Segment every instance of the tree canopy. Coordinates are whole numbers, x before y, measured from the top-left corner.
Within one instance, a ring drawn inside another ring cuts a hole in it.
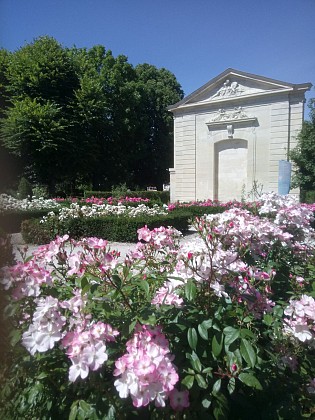
[[[315,99],[311,99],[309,102],[310,112],[310,121],[305,121],[298,137],[298,142],[296,148],[291,151],[290,156],[295,165],[295,169],[293,179],[293,185],[297,186],[306,191],[315,191],[315,115]]]
[[[167,106],[182,99],[183,93],[175,77],[170,71],[147,64],[132,66],[124,55],[114,57],[111,51],[100,45],[90,48],[63,48],[53,37],[41,37],[12,53],[0,49],[0,91],[4,99],[2,103],[1,138],[3,147],[21,160],[24,174],[34,182],[47,185],[52,193],[60,182],[74,187],[81,183],[91,184],[95,189],[106,188],[125,182],[131,187],[138,186],[142,187],[152,184],[160,187],[168,178],[167,168],[172,165],[173,158],[172,117],[167,111]]]

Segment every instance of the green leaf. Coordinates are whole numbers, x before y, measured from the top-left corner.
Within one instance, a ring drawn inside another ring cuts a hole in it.
[[[283,317],[283,314],[284,310],[281,306],[277,305],[273,308],[273,312],[274,316],[281,318]]]
[[[202,406],[207,409],[211,406],[212,400],[211,402],[211,397],[205,397],[202,401]]]
[[[9,318],[14,316],[18,308],[19,307],[15,304],[10,304],[6,306],[4,310],[4,314],[5,318]]]
[[[203,324],[199,324],[198,326],[198,330],[199,334],[204,340],[208,341],[208,330],[201,325]]]
[[[93,410],[92,406],[85,401],[84,400],[80,400],[79,405],[80,408],[84,414],[85,415],[86,415],[90,414]]]
[[[234,377],[231,377],[229,380],[227,387],[229,394],[232,394],[234,392],[235,388],[235,384],[236,382]]]
[[[273,317],[269,314],[265,314],[263,318],[263,323],[267,325],[267,326],[271,326],[273,321]]]
[[[218,379],[214,384],[212,390],[212,394],[214,394],[214,395],[218,393],[220,391],[221,387],[221,379]]]
[[[116,411],[114,406],[110,406],[108,411],[104,418],[104,420],[115,420],[116,418]]]
[[[209,320],[204,320],[201,324],[207,329],[211,328],[213,324],[213,323],[212,319],[207,319]]]
[[[250,367],[255,367],[256,359],[256,354],[254,349],[250,343],[250,342],[245,339],[243,339],[241,340],[240,351],[243,358]]]
[[[147,297],[149,294],[149,285],[147,281],[145,280],[140,280],[138,283],[141,288],[142,288],[146,295]]]
[[[224,327],[223,332],[225,336],[225,345],[228,346],[233,343],[236,339],[238,339],[240,335],[240,331],[239,330],[229,326],[225,328]]]
[[[205,389],[207,388],[207,383],[203,377],[203,376],[199,374],[198,373],[195,377],[198,385],[200,388]]]
[[[20,343],[21,337],[21,331],[17,330],[13,330],[10,334],[10,340],[11,346],[15,346],[19,341]]]
[[[215,398],[213,402],[214,404],[213,413],[215,420],[225,420],[229,418],[229,405],[227,400],[223,393],[222,392],[214,395]]]
[[[246,385],[253,388],[260,390],[262,390],[262,386],[261,385],[257,378],[253,375],[249,373],[245,373],[245,372],[239,374],[238,379]]]
[[[213,368],[212,367],[208,367],[204,369],[203,368],[202,373],[208,374],[211,374],[212,372]],[[211,376],[213,375],[209,375]]]
[[[244,328],[240,330],[240,336],[243,338],[249,337],[255,339],[256,336],[255,335],[251,330]]]
[[[208,329],[204,323],[203,321],[202,323],[198,325],[198,330],[199,334],[201,337],[202,338],[207,341],[208,339]]]
[[[129,329],[128,327],[129,333],[129,334],[133,331],[135,326],[137,322],[137,320],[132,321],[129,325]]]
[[[193,280],[191,279],[189,279],[185,285],[185,297],[190,301],[191,301],[195,298],[197,289],[196,290],[196,286]]]
[[[181,380],[182,385],[186,386],[187,389],[191,389],[193,385],[194,381],[194,376],[192,375],[186,375],[185,378],[183,378],[182,382]]]
[[[214,357],[218,357],[222,350],[223,344],[223,335],[220,331],[213,336],[212,343],[212,352],[214,356]]]
[[[84,289],[89,283],[86,277],[85,276],[81,278],[81,282],[80,283],[81,289]]]
[[[36,375],[36,379],[40,380],[45,378],[48,377],[48,374],[44,372],[41,372],[37,377]]]
[[[198,338],[197,333],[195,328],[189,328],[187,333],[187,337],[189,345],[193,350],[196,350],[197,342],[198,342]]]
[[[78,408],[77,403],[78,405],[78,401],[76,401],[72,404],[71,409],[69,416],[69,420],[75,420],[77,416]]]
[[[250,316],[246,316],[243,320],[243,322],[247,323],[252,321],[252,317]]]
[[[202,368],[200,360],[197,354],[193,351],[192,354],[189,354],[187,355],[191,362],[191,364],[194,370],[198,372],[201,372]]]
[[[120,277],[116,274],[113,274],[111,278],[112,281],[117,288],[118,289],[120,289],[122,285],[122,281]]]

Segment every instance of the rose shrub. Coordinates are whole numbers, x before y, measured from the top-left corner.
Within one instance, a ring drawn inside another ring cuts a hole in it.
[[[217,215],[208,215],[195,219],[194,226],[199,236],[180,246],[180,233],[172,228],[138,229],[139,244],[122,262],[117,251],[110,249],[107,241],[91,237],[75,241],[66,235],[38,248],[31,258],[2,270],[2,284],[13,296],[6,312],[15,328],[12,340],[15,362],[8,371],[8,380],[2,391],[2,418],[20,418],[121,419],[125,418],[180,419],[294,419],[314,416],[315,376],[315,288],[314,284],[315,264],[313,231],[308,223],[312,220],[312,210],[296,204],[293,212],[288,211],[285,218],[279,216],[281,208],[265,217],[257,216],[243,209],[234,208]]]
[[[20,212],[20,211],[39,210],[46,210],[53,209],[55,210],[61,206],[55,201],[51,199],[37,198],[36,197],[21,199],[17,199],[13,197],[6,194],[0,194],[0,214],[2,213],[15,211]]]

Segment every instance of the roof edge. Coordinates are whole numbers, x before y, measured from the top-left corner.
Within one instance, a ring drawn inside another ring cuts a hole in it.
[[[291,83],[282,81],[250,73],[237,70],[232,68],[229,68],[224,71],[188,95],[181,100],[174,104],[170,105],[166,110],[171,111],[183,105],[187,102],[193,97],[201,93],[208,88],[211,84],[215,84],[219,80],[229,75],[234,73],[236,75],[259,80],[288,87],[290,87],[294,90],[303,90],[307,91],[311,89],[312,83],[293,84]]]

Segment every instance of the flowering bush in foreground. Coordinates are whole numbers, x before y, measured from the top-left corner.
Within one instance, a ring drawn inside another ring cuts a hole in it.
[[[139,244],[122,262],[117,251],[110,249],[106,240],[90,238],[77,242],[65,236],[38,248],[30,260],[2,269],[2,284],[13,296],[7,312],[14,325],[15,362],[11,368],[10,379],[2,392],[5,405],[2,416],[12,413],[21,418],[114,418],[121,419],[135,417],[157,419],[186,418],[233,419],[310,418],[314,415],[315,351],[315,261],[312,230],[306,223],[311,217],[304,208],[289,217],[290,223],[275,223],[278,212],[267,218],[255,216],[244,210],[235,208],[218,215],[205,216],[195,220],[194,226],[200,236],[180,246],[180,233],[172,228],[159,228],[152,231],[145,227],[138,230]]]

